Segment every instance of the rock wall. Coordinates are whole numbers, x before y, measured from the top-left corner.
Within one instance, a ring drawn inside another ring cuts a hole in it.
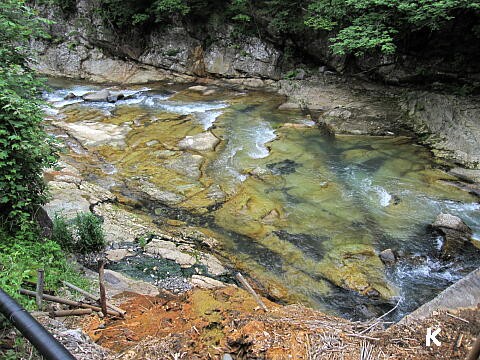
[[[434,153],[438,156],[452,160],[470,168],[480,169],[480,97],[467,97],[415,91],[408,93],[402,103],[403,108],[408,112],[410,123],[416,133],[420,135],[422,140],[433,148]]]
[[[251,36],[234,37],[231,34],[233,29],[225,25],[215,34],[216,40],[206,43],[204,34],[191,32],[184,24],[159,27],[144,34],[135,29],[127,34],[119,34],[105,25],[95,9],[100,5],[97,0],[79,0],[77,4],[77,12],[69,18],[62,16],[60,11],[53,8],[40,8],[42,15],[56,22],[47,31],[52,35],[52,39],[44,41],[32,41],[32,48],[37,52],[36,61],[31,64],[44,74],[84,79],[99,82],[113,82],[142,83],[161,80],[191,81],[196,77],[249,78],[258,78],[279,79],[282,53],[270,43]]]

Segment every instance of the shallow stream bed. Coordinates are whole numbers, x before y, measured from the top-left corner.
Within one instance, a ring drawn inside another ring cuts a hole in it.
[[[400,306],[394,315],[397,319],[426,301],[480,264],[480,257],[460,257],[446,263],[437,257],[440,241],[426,230],[440,212],[458,215],[473,229],[475,238],[480,238],[480,206],[476,197],[447,183],[457,180],[437,167],[428,150],[405,137],[333,136],[327,134],[299,112],[277,110],[283,99],[273,94],[254,92],[244,93],[216,88],[196,88],[163,84],[120,90],[126,97],[115,102],[85,102],[79,97],[102,87],[55,80],[46,98],[53,106],[47,110],[47,123],[68,135],[69,162],[82,169],[85,178],[114,192],[123,203],[135,206],[159,222],[195,227],[218,240],[223,254],[233,266],[247,273],[261,284],[272,298],[287,302],[299,302],[351,318],[372,317],[391,307],[400,299]],[[400,257],[396,264],[386,267],[377,255],[384,249],[393,249]]]

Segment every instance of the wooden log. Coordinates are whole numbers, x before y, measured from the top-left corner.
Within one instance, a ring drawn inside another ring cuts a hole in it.
[[[42,304],[44,288],[44,270],[42,269],[38,269],[37,272],[36,296],[36,302],[37,308],[40,312],[42,309]]]
[[[50,314],[53,317],[58,317],[75,316],[79,316],[91,314],[94,311],[90,308],[86,309],[88,308],[84,309],[77,309],[65,310],[51,311]]]
[[[97,302],[100,302],[100,297],[98,297],[66,281],[62,281],[63,284],[69,288],[78,292],[90,299]],[[124,310],[112,304],[107,301],[107,307],[108,307],[113,310],[119,312],[123,316],[127,313]]]
[[[89,308],[97,312],[101,312],[102,309],[100,307],[80,302],[62,298],[56,296],[48,295],[44,294],[43,299],[46,301],[54,302],[75,307],[85,308]],[[20,289],[20,293],[27,296],[36,297],[36,292],[24,289]],[[121,317],[120,314],[112,310],[108,310],[108,314],[114,316]]]
[[[246,280],[241,273],[237,273],[236,276],[236,277],[245,288],[248,292],[250,292],[258,304],[263,310],[267,312],[269,310],[268,309],[261,299],[260,297],[254,290]]]
[[[107,317],[107,307],[106,292],[104,278],[104,270],[105,260],[99,260],[98,264],[99,266],[99,277],[100,297],[100,303],[103,315]]]

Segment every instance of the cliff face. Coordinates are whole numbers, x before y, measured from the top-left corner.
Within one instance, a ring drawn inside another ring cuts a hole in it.
[[[104,81],[138,83],[175,77],[189,81],[193,77],[262,78],[279,79],[282,59],[282,53],[271,44],[255,37],[245,36],[233,39],[231,35],[232,29],[225,25],[216,31],[214,39],[207,45],[204,40],[204,34],[189,30],[187,25],[172,25],[159,27],[142,34],[137,30],[127,34],[120,34],[105,25],[95,10],[99,7],[96,0],[80,0],[77,4],[77,10],[74,15],[67,18],[53,8],[42,9],[43,15],[55,21],[48,30],[52,37],[51,41],[36,41],[31,45],[38,53],[37,62],[32,65],[46,74],[99,81]]]

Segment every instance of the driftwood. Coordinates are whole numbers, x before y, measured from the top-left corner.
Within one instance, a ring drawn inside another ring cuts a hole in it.
[[[92,309],[93,311],[100,312],[103,310],[99,307],[81,302],[71,300],[62,298],[56,296],[48,295],[44,294],[43,299],[46,301],[54,302],[75,307],[86,308]],[[27,295],[27,296],[36,297],[36,292],[24,289],[20,289],[20,294]],[[118,312],[112,310],[108,310],[107,313],[113,316],[122,317]]]
[[[96,302],[100,302],[100,297],[94,295],[68,282],[64,281],[62,283],[69,288],[76,291],[80,293],[86,297]],[[126,314],[126,311],[112,304],[107,301],[107,307],[119,313],[123,316]]]
[[[89,308],[87,309],[77,309],[65,310],[51,311],[49,314],[53,317],[77,316],[92,314],[93,310]]]
[[[260,297],[254,290],[246,280],[241,273],[237,273],[236,276],[236,277],[245,288],[248,292],[250,292],[258,304],[263,310],[267,312],[269,310],[268,309],[261,299]]]

